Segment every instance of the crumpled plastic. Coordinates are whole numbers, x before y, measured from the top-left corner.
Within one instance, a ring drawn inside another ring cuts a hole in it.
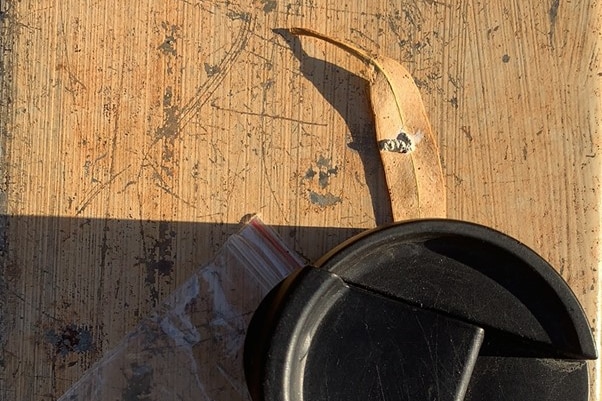
[[[245,382],[243,366],[243,349],[246,329],[253,313],[269,290],[290,273],[304,264],[303,259],[285,245],[273,231],[255,217],[237,234],[230,237],[211,262],[198,270],[182,285],[164,301],[160,308],[147,317],[110,352],[83,375],[58,401],[170,400],[191,401],[246,401],[250,399]]]

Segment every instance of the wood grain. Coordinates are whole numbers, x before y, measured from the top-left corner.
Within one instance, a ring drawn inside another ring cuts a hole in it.
[[[145,315],[218,248],[246,213],[257,213],[310,260],[362,229],[389,221],[391,213],[376,145],[366,82],[353,72],[366,68],[357,59],[324,43],[282,37],[273,28],[307,26],[403,62],[417,81],[440,148],[446,181],[448,216],[486,224],[518,238],[550,261],[570,284],[589,315],[599,344],[600,115],[602,5],[594,0],[581,2],[496,0],[488,2],[388,1],[359,2],[262,0],[258,1],[144,1],[9,0],[0,4],[2,28],[1,141],[2,267],[0,278],[0,399],[31,400],[56,399]],[[56,339],[90,336],[91,344],[63,350]],[[599,364],[592,370],[599,383]],[[597,387],[591,399],[600,399]]]

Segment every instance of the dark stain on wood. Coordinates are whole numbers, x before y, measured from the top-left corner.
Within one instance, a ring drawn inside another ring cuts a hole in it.
[[[178,135],[179,127],[179,117],[180,111],[178,106],[173,104],[173,88],[169,86],[165,88],[163,102],[164,120],[162,126],[158,128],[156,134],[157,138],[172,138]]]
[[[176,55],[176,51],[175,46],[176,40],[174,36],[170,35],[166,37],[164,41],[158,48],[160,50],[165,54]]]
[[[560,0],[552,0],[548,13],[550,24],[550,29],[548,33],[548,34],[550,45],[553,49],[554,48],[553,43],[554,36],[556,23],[557,22],[559,6],[560,4]]]
[[[342,201],[341,197],[333,195],[332,193],[321,194],[311,191],[310,190],[309,197],[310,202],[321,207],[325,207],[332,206]]]
[[[88,352],[94,349],[92,338],[92,334],[88,327],[84,326],[80,326],[73,324],[69,324],[62,329],[57,331],[53,330],[46,331],[45,337],[46,341],[54,347],[56,354],[63,356],[73,352],[78,353],[83,353]]]
[[[262,0],[263,7],[263,11],[266,13],[269,13],[273,11],[277,8],[277,2],[274,0]]]
[[[176,233],[167,222],[160,222],[158,228],[158,234],[150,247],[145,250],[144,257],[138,260],[138,265],[143,265],[146,269],[146,274],[145,283],[150,287],[152,303],[158,303],[159,293],[157,288],[158,278],[169,279],[174,268],[176,256],[173,250],[173,242],[176,236]]]

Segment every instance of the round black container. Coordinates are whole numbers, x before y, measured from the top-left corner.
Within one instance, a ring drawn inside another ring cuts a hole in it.
[[[529,248],[502,233],[474,224],[450,220],[422,220],[397,224],[365,232],[340,245],[317,262],[294,273],[277,286],[264,300],[252,319],[245,342],[245,371],[250,392],[254,401],[451,400],[489,401],[504,400],[588,400],[588,376],[586,359],[596,359],[596,352],[591,331],[583,311],[569,287],[550,265]]]

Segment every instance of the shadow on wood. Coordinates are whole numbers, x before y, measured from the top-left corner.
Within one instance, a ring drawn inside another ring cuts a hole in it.
[[[345,121],[350,133],[351,142],[346,145],[358,153],[364,169],[364,174],[371,198],[376,224],[380,225],[392,222],[392,211],[384,173],[377,144],[373,115],[369,99],[368,84],[366,80],[351,72],[334,64],[309,56],[303,49],[299,38],[290,34],[286,29],[275,29],[274,32],[282,36],[290,47],[294,55],[300,62],[301,73],[307,78],[340,115]]]
[[[60,396],[95,362],[120,342],[122,338],[181,284],[213,257],[229,236],[241,229],[242,224],[225,224],[35,216],[2,216],[0,249],[2,260],[0,279],[0,365],[11,371],[22,366],[31,366],[33,379],[26,386],[48,389],[54,398]],[[303,251],[305,257],[312,260],[363,229],[348,228],[272,226],[290,248]],[[10,386],[6,386],[0,398],[11,399]],[[245,280],[241,275],[241,288]]]

